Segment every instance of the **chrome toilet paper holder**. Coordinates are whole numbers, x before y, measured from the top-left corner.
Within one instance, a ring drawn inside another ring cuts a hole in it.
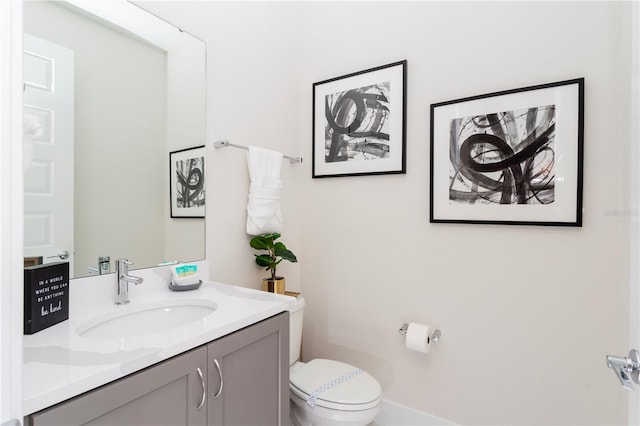
[[[437,343],[440,339],[442,334],[440,330],[439,329],[435,329],[433,333],[429,336],[430,341],[433,343]],[[407,333],[408,328],[409,324],[408,323],[404,323],[400,329],[398,331],[400,335],[406,335]]]

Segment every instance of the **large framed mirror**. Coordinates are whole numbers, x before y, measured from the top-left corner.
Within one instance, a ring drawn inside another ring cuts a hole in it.
[[[133,269],[155,266],[166,262],[204,259],[204,218],[170,218],[169,152],[205,145],[206,120],[205,43],[128,1],[80,0],[24,2],[25,52],[24,56],[25,248],[25,265],[64,260],[70,261],[71,278],[112,272],[117,258],[126,258],[135,263]]]

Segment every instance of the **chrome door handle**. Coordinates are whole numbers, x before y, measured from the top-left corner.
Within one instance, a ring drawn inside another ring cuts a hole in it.
[[[48,259],[53,258],[59,257],[60,259],[64,260],[68,259],[70,255],[69,251],[65,250],[60,252],[56,255],[47,257]]]
[[[214,359],[214,363],[218,372],[220,379],[220,386],[217,392],[214,396],[214,399],[217,399],[220,395],[223,389],[224,381],[223,382],[223,377],[220,365],[217,359]]]
[[[634,390],[634,384],[640,384],[640,353],[636,350],[629,350],[629,357],[623,357],[608,355],[606,357],[606,361],[607,367],[613,369],[621,383],[623,388],[629,390]]]
[[[201,381],[202,389],[202,398],[199,404],[196,408],[196,410],[199,410],[204,404],[206,400],[206,387],[203,374],[201,368],[197,367],[197,372]]]

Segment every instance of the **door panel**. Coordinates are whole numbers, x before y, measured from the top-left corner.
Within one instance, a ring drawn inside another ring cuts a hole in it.
[[[31,415],[27,419],[29,426],[111,426],[120,425],[143,426],[204,426],[207,418],[206,407],[202,402],[202,396],[206,389],[198,373],[206,370],[207,352],[205,347],[200,347],[190,351],[64,402]]]
[[[73,271],[74,177],[74,139],[73,135],[74,95],[73,51],[42,39],[25,34],[24,41],[24,191],[24,257],[43,257],[43,263],[65,260],[70,261],[70,270]],[[64,252],[70,253],[65,259]]]
[[[289,314],[286,312],[219,339],[208,345],[208,373],[209,377],[208,400],[208,426],[272,426],[289,424],[289,350]]]

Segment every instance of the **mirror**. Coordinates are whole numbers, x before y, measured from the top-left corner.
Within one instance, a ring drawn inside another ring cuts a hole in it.
[[[25,174],[25,262],[44,263],[64,259],[70,262],[70,276],[74,278],[114,271],[115,259],[127,258],[134,263],[132,269],[151,267],[164,262],[200,260],[204,258],[204,218],[170,218],[169,152],[205,145],[205,46],[203,42],[127,1],[99,0],[41,1],[24,2],[25,53],[24,58],[25,89],[24,132]]]

